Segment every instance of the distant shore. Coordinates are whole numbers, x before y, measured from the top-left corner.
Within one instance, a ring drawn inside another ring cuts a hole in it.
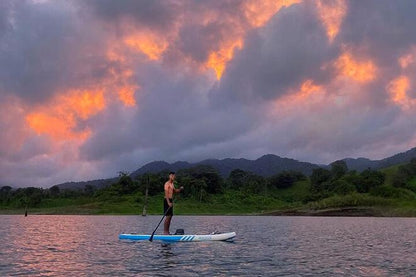
[[[218,215],[253,216],[312,216],[335,217],[416,217],[416,211],[410,210],[406,211],[382,207],[343,207],[341,208],[332,208],[319,210],[301,209],[288,209],[262,212],[244,213],[235,212],[225,213],[210,213],[206,212],[186,213],[176,213],[176,215]],[[70,209],[56,209],[50,208],[48,209],[36,209],[28,210],[28,216],[33,215],[137,215],[141,216],[141,212],[133,213],[103,212],[92,210],[85,210],[80,208]],[[20,215],[24,216],[25,211],[22,209],[0,209],[0,215]],[[159,213],[150,213],[147,215],[162,215]]]

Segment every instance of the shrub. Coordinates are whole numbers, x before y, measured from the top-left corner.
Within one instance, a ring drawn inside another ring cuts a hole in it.
[[[344,180],[338,180],[333,183],[333,191],[337,194],[342,195],[346,195],[356,191],[356,190],[355,186],[351,184]]]
[[[397,198],[409,200],[413,200],[416,199],[416,194],[411,191],[406,189],[393,187],[391,186],[384,185],[372,189],[370,190],[370,194],[375,196],[379,196],[389,198]]]

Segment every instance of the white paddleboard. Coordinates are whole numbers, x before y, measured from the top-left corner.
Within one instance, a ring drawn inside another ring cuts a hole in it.
[[[236,236],[236,232],[230,232],[226,233],[222,233],[202,235],[154,235],[152,240],[157,240],[173,242],[189,242],[212,241],[230,241]],[[138,234],[132,234],[134,233],[129,234],[125,233],[119,235],[119,239],[138,240],[149,240],[152,235]]]

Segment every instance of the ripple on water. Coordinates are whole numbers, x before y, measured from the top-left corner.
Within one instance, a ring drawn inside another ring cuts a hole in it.
[[[370,276],[413,275],[416,271],[416,251],[414,231],[416,226],[416,218],[335,218],[305,217],[174,216],[172,229],[185,227],[186,233],[208,233],[215,230],[238,232],[234,243],[216,242],[190,243],[131,242],[118,240],[118,233],[126,232],[151,233],[154,227],[160,220],[160,216],[32,216],[2,216],[0,218],[0,276],[15,275],[67,275],[186,276],[243,276],[309,276],[322,276],[341,275]]]

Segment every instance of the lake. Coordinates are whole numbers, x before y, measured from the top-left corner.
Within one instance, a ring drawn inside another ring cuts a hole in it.
[[[30,215],[26,218],[22,215],[0,215],[0,276],[21,275],[51,275],[70,276],[90,275],[133,276],[327,276],[416,276],[416,218],[296,217],[250,216],[175,216],[172,221],[171,232],[178,228],[184,228],[187,234],[202,234],[217,231],[237,231],[237,236],[233,242],[209,242],[164,244],[160,242],[134,242],[118,240],[118,233],[125,232],[151,233],[162,216],[92,216]],[[163,226],[159,230],[160,234]]]

